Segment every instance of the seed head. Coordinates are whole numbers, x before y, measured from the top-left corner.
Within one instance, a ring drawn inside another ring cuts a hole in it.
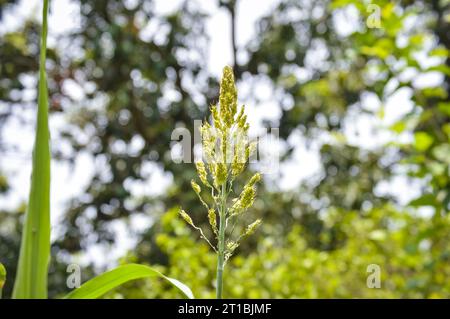
[[[181,216],[186,222],[187,223],[193,227],[195,227],[193,222],[190,216],[182,209],[180,209],[179,213]]]
[[[226,242],[226,247],[228,251],[228,252],[232,253],[239,245],[240,244],[234,241],[230,240]]]
[[[239,245],[240,239],[253,233],[262,221],[258,220],[247,226],[242,234],[235,240],[229,239],[223,242],[225,236],[219,236],[218,223],[218,218],[223,231],[231,237],[233,230],[226,232],[227,225],[232,222],[234,226],[237,221],[232,219],[253,205],[256,194],[256,183],[260,181],[261,177],[259,173],[253,175],[244,187],[240,195],[233,200],[230,208],[228,198],[233,191],[233,182],[236,177],[243,172],[251,155],[256,148],[256,142],[250,142],[248,136],[249,125],[245,111],[245,106],[241,107],[238,113],[237,104],[237,92],[234,80],[232,67],[224,67],[220,87],[219,103],[210,107],[212,121],[203,123],[200,128],[200,132],[202,139],[203,159],[195,163],[197,171],[201,184],[210,188],[213,202],[210,206],[201,196],[202,188],[192,179],[191,184],[192,188],[207,211],[208,221],[218,242],[215,247],[204,234],[202,228],[194,225],[190,216],[183,209],[179,212],[183,219],[190,225],[200,232],[201,238],[205,239],[214,250],[227,260]],[[218,248],[225,244],[225,251]]]
[[[213,209],[209,209],[208,212],[208,219],[213,231],[216,235],[218,234],[217,223],[215,210]]]
[[[211,106],[211,112],[213,119],[214,126],[219,130],[222,130],[222,124],[223,116],[222,118],[220,113],[220,116],[216,105],[212,105],[214,106]]]
[[[206,186],[211,187],[209,183],[207,178],[207,174],[205,166],[203,162],[201,160],[195,163],[197,171],[197,173],[202,183]]]
[[[236,215],[243,212],[245,210],[252,206],[256,195],[256,190],[254,186],[250,185],[252,186],[246,185],[237,200],[236,200],[231,208],[232,214]]]
[[[193,180],[191,180],[191,185],[193,189],[197,194],[198,195],[199,195],[201,191],[201,187]]]
[[[203,152],[205,156],[208,163],[211,163],[214,159],[214,155],[216,140],[216,131],[209,123],[205,122],[200,128],[200,132],[202,137],[202,144]]]
[[[240,199],[240,204],[242,209],[246,209],[252,206],[255,198],[256,192],[255,188],[252,186],[249,186],[245,187],[241,194]]]
[[[226,130],[223,130],[221,134],[221,148],[220,161],[224,163],[228,163],[228,156],[227,151],[229,142],[228,138],[228,134]]]
[[[237,110],[237,92],[234,80],[233,69],[227,65],[223,70],[223,74],[220,87],[220,97],[219,97],[221,117],[226,127],[231,127]]]
[[[240,109],[239,113],[236,119],[236,121],[238,124],[242,122],[242,118],[245,116],[244,124],[246,121],[245,111],[245,107],[243,104]],[[241,129],[243,127],[242,125]]]
[[[239,159],[238,155],[235,153],[233,159],[232,165],[231,167],[232,171],[232,175],[233,179],[237,176],[244,170],[245,166],[245,162],[240,162]]]
[[[244,236],[246,237],[254,233],[256,230],[260,225],[262,221],[260,220],[262,219],[258,219],[251,224],[247,226],[245,231]]]
[[[225,183],[227,179],[227,167],[226,163],[220,162],[215,165],[215,181],[216,187],[218,187]]]
[[[256,184],[256,183],[260,181],[261,177],[260,173],[255,173],[257,174],[254,174],[247,184],[246,188],[248,186],[252,186]]]

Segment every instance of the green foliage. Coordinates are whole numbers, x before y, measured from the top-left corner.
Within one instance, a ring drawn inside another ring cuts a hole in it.
[[[450,248],[445,244],[450,238],[449,233],[437,232],[425,217],[386,206],[366,212],[362,215],[356,211],[329,211],[323,221],[329,227],[337,230],[342,240],[340,245],[335,249],[327,251],[310,247],[304,237],[304,229],[297,225],[282,239],[267,237],[260,241],[255,250],[247,254],[240,254],[230,260],[229,272],[224,283],[227,297],[234,298],[450,298],[450,284],[447,279],[450,274]],[[169,257],[169,265],[159,268],[169,275],[190,283],[198,298],[210,298],[214,296],[214,255],[205,244],[200,244],[192,239],[190,230],[176,218],[177,209],[173,209],[166,213],[162,220],[164,232],[158,235],[157,242],[159,246]],[[113,296],[129,297],[174,298],[179,294],[160,282],[155,285],[148,286],[144,284],[124,287],[116,291]],[[381,288],[368,288],[366,282],[369,275],[366,268],[372,264],[378,264],[381,269]],[[448,214],[440,226],[442,230],[450,228],[450,219]],[[330,239],[325,236],[319,239],[325,242]],[[439,249],[430,249],[430,246],[439,245]]]
[[[184,294],[188,298],[192,299],[194,297],[191,291],[187,286],[175,279],[167,277],[156,270],[144,265],[134,264],[127,264],[104,273],[92,279],[85,283],[80,287],[68,294],[65,298],[68,299],[95,299],[102,296],[109,291],[126,282],[138,279],[152,277],[158,277],[164,279]]]
[[[13,295],[14,298],[47,298],[47,284],[48,266],[50,255],[50,139],[48,121],[48,95],[45,65],[46,61],[48,0],[44,0],[40,53],[40,59],[37,120],[30,191],[21,244],[19,261]]]
[[[381,9],[381,29],[366,28],[367,2],[352,0],[284,0],[256,22],[257,31],[248,44],[239,46],[239,58],[233,66],[238,81],[264,80],[274,88],[281,116],[264,124],[278,127],[287,147],[283,159],[301,167],[295,154],[297,136],[319,150],[321,171],[303,182],[297,189],[287,192],[262,184],[252,210],[244,217],[247,226],[257,217],[264,219],[260,236],[251,237],[238,248],[239,256],[229,259],[230,271],[225,287],[230,297],[286,296],[321,297],[448,297],[448,218],[450,207],[450,167],[449,163],[450,113],[448,105],[449,69],[448,7],[441,1],[376,1]],[[82,196],[71,201],[62,221],[61,235],[55,242],[50,297],[60,294],[65,281],[65,268],[57,263],[95,243],[111,244],[116,240],[110,225],[118,221],[125,222],[134,215],[148,216],[155,224],[139,237],[139,244],[132,250],[131,261],[158,264],[157,270],[183,280],[201,297],[214,297],[214,274],[215,256],[203,245],[194,240],[189,229],[174,217],[177,211],[163,212],[174,205],[180,205],[189,212],[193,223],[205,230],[205,236],[214,238],[214,231],[208,227],[214,219],[206,216],[196,194],[188,190],[196,172],[192,165],[175,165],[169,157],[172,129],[183,125],[192,131],[192,120],[207,117],[207,106],[217,102],[218,83],[205,67],[207,42],[205,28],[209,18],[189,0],[179,11],[161,16],[149,1],[137,1],[132,9],[122,1],[76,0],[81,12],[81,22],[77,33],[60,36],[65,42],[74,44],[74,51],[60,52],[48,50],[48,71],[51,111],[64,111],[69,121],[52,147],[56,158],[74,160],[78,154],[91,154],[98,165]],[[0,151],[6,153],[2,128],[7,119],[20,119],[27,102],[22,78],[39,70],[35,58],[39,28],[28,20],[23,26],[0,37],[0,102],[5,105],[0,114]],[[346,138],[347,124],[359,116],[383,119],[389,98],[399,92],[407,92],[413,104],[412,111],[388,126],[395,140],[385,145],[372,145],[372,140],[366,140],[367,145],[356,145]],[[0,213],[0,256],[8,271],[8,284],[12,283],[16,272],[22,207]],[[164,281],[133,281],[104,296],[109,297],[175,297],[180,295]],[[145,168],[150,163],[174,178],[171,187],[163,195],[134,194],[129,184],[149,181]],[[378,192],[377,187],[396,176],[422,184],[418,197],[405,205],[392,195]],[[349,34],[340,34],[333,18],[343,10],[357,8],[357,28]],[[380,263],[382,270],[382,289],[365,288],[365,266],[373,262]],[[66,80],[74,82],[84,90],[82,101],[75,100],[62,88]],[[0,196],[7,194],[9,188],[8,173],[0,168]],[[422,75],[438,75],[441,80],[430,85],[417,85]],[[381,105],[381,109],[372,110],[364,105],[364,97],[369,95]],[[132,153],[123,151],[116,145],[132,146],[136,140],[144,144]],[[166,31],[147,37],[145,31],[148,24]],[[230,13],[240,7],[233,1],[226,5]],[[316,62],[317,46],[326,56]],[[11,284],[3,290],[4,297],[11,296]],[[426,212],[428,217],[419,217],[418,212]]]

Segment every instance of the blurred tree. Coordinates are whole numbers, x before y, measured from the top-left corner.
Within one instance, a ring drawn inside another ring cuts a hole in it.
[[[120,1],[80,1],[83,29],[72,36],[83,53],[80,58],[73,60],[68,67],[74,79],[82,87],[90,84],[83,105],[76,108],[70,119],[71,125],[62,133],[71,143],[75,155],[80,151],[86,151],[94,156],[95,172],[91,182],[85,190],[88,196],[73,200],[65,222],[65,235],[60,244],[73,253],[81,248],[83,236],[94,230],[98,241],[114,241],[109,225],[111,221],[128,217],[132,214],[154,214],[161,211],[156,204],[159,199],[152,199],[146,194],[141,198],[133,197],[130,190],[133,185],[146,183],[153,172],[148,172],[148,167],[163,169],[181,177],[179,187],[185,187],[193,172],[180,165],[175,165],[170,156],[171,133],[176,126],[183,125],[193,130],[193,119],[199,119],[205,116],[209,100],[202,99],[199,94],[208,96],[208,85],[211,81],[201,68],[205,57],[206,37],[203,22],[206,17],[186,2],[180,12],[158,17],[154,12],[153,3],[148,1],[140,1],[131,7]],[[171,198],[182,203],[183,199],[176,195]],[[85,230],[76,224],[84,224]]]

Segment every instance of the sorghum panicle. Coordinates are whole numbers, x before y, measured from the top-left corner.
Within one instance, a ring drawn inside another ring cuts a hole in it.
[[[256,193],[256,183],[260,181],[261,176],[258,172],[247,182],[239,196],[229,201],[229,195],[233,193],[233,182],[244,170],[252,153],[256,147],[256,143],[250,143],[248,136],[249,125],[245,113],[245,107],[241,106],[238,113],[237,94],[232,67],[224,67],[220,88],[219,105],[212,105],[210,109],[212,118],[212,125],[206,121],[200,128],[202,140],[203,158],[195,163],[199,179],[212,195],[212,202],[208,205],[201,196],[202,188],[195,181],[191,182],[192,187],[207,211],[208,220],[216,240],[216,245],[212,245],[210,241],[204,236],[202,230],[193,224],[192,220],[184,210],[180,210],[181,217],[194,228],[200,231],[201,235],[212,247],[218,254],[218,276],[222,276],[223,265],[239,245],[241,239],[252,234],[261,223],[260,218],[244,228],[243,233],[236,238],[225,238],[228,234],[226,229],[232,222],[236,223],[238,217],[254,204]]]

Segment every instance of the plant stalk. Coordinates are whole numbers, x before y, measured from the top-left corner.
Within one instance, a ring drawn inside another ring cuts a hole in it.
[[[216,295],[217,299],[222,299],[223,285],[224,257],[225,259],[225,237],[226,201],[227,200],[226,187],[227,181],[222,186],[221,203],[221,207],[219,215],[219,225],[218,248],[218,253],[217,272],[217,276]]]

